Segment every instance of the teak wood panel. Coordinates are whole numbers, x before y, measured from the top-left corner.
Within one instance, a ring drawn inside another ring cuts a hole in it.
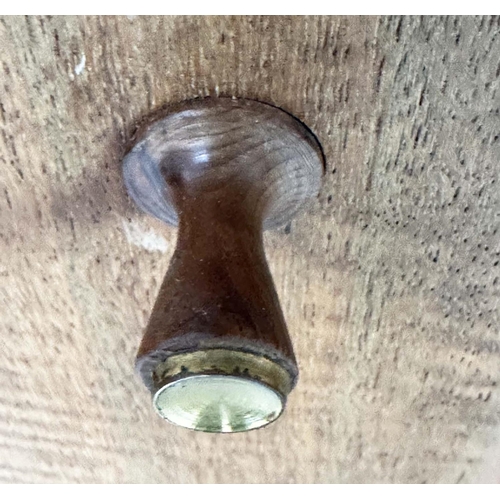
[[[498,17],[131,17],[0,17],[0,254],[1,351],[0,364],[0,481],[11,482],[500,482],[500,341],[499,336],[500,260],[500,21]],[[134,356],[174,247],[176,231],[139,212],[125,194],[119,164],[140,119],[163,105],[210,94],[260,99],[289,111],[310,126],[324,146],[328,171],[317,203],[291,224],[265,236],[267,254],[296,352],[301,376],[283,417],[264,430],[228,436],[201,434],[168,425],[153,413],[149,395],[133,370]]]

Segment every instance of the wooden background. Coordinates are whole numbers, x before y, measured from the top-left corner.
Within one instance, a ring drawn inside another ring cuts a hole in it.
[[[151,18],[135,17],[0,17],[0,306],[0,481],[11,482],[500,482],[500,174],[500,19],[459,17],[205,17]],[[284,108],[310,125],[324,146],[329,168],[319,200],[289,227],[266,235],[268,256],[299,361],[301,377],[284,416],[269,428],[239,435],[207,435],[173,427],[157,417],[133,367],[135,352],[174,247],[176,231],[139,212],[124,193],[119,164],[137,121],[159,106],[193,97],[218,94],[255,98]]]

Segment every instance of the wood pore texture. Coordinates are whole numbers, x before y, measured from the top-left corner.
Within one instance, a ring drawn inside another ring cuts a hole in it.
[[[500,482],[500,175],[500,18],[492,17],[129,17],[0,17],[0,305],[0,481],[9,482],[307,483],[312,482]],[[328,169],[318,201],[285,228],[265,234],[266,251],[299,363],[300,377],[283,416],[266,429],[234,435],[208,435],[170,426],[153,412],[149,394],[133,369],[135,354],[175,245],[176,231],[140,212],[126,195],[121,176],[121,161],[139,120],[163,105],[208,94],[260,99],[289,111],[313,128],[324,148]]]

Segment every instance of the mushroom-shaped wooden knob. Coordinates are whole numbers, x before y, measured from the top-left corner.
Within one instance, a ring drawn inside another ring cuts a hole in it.
[[[252,100],[224,98],[207,98],[183,103],[169,109],[163,117],[145,129],[123,163],[123,175],[128,192],[140,208],[165,222],[179,227],[177,246],[155,304],[137,356],[137,368],[144,382],[153,394],[153,404],[160,415],[172,423],[192,429],[211,432],[239,432],[261,427],[276,419],[283,411],[287,396],[296,383],[298,370],[288,332],[265,257],[262,231],[287,223],[310,200],[317,196],[324,168],[321,147],[309,129],[289,114],[275,107]]]

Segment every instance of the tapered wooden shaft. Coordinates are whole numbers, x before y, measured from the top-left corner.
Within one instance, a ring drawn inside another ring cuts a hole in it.
[[[203,346],[239,345],[251,351],[276,350],[293,365],[294,359],[292,347],[264,253],[262,237],[262,220],[254,207],[246,206],[238,193],[231,190],[230,186],[223,186],[214,192],[205,193],[202,186],[198,189],[190,189],[188,198],[183,200],[180,191],[178,211],[180,218],[177,246],[157,300],[139,351],[139,358],[167,344],[174,350],[194,349]]]

